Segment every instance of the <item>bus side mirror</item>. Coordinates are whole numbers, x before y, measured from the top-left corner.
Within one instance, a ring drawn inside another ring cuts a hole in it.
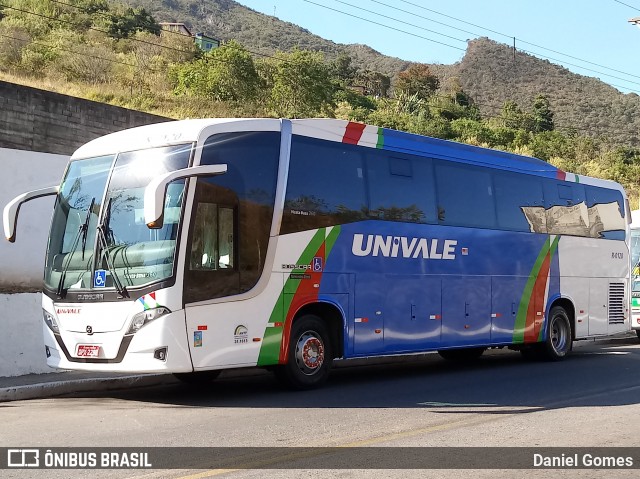
[[[24,193],[16,197],[6,205],[3,211],[3,223],[4,233],[7,240],[12,243],[15,242],[17,220],[19,211],[22,204],[33,199],[57,194],[59,190],[59,185],[52,186]]]
[[[149,228],[156,229],[162,227],[162,217],[164,209],[166,190],[168,184],[176,180],[186,178],[197,176],[214,176],[223,174],[227,172],[227,164],[219,164],[217,165],[206,165],[182,169],[167,173],[152,180],[146,188],[144,195],[144,214],[145,222]]]

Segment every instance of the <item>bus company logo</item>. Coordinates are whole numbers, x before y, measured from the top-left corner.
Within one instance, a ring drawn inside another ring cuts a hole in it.
[[[395,258],[408,258],[415,259],[420,258],[424,259],[453,260],[456,258],[456,252],[457,240],[445,240],[397,236],[367,235],[359,234],[353,234],[352,253],[356,256],[362,257],[367,256],[379,256]]]
[[[238,325],[235,330],[234,335],[234,343],[237,344],[243,344],[248,342],[248,329],[243,325]]]

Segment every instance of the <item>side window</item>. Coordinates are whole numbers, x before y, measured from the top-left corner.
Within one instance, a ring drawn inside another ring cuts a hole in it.
[[[386,152],[378,152],[374,150],[367,154],[367,166],[368,188],[370,201],[369,208],[370,217],[384,220],[420,223],[435,222],[435,192],[432,169],[432,161],[428,158],[403,156]]]
[[[235,228],[234,209],[220,206],[215,203],[198,203],[194,221],[194,225],[189,266],[190,270],[206,270],[233,269],[235,265],[234,252],[234,232]]]
[[[590,230],[590,236],[594,237],[610,239],[624,240],[625,234],[624,201],[622,195],[619,191],[592,186],[586,186],[587,202]]]
[[[437,187],[437,213],[439,222],[446,225],[491,228],[496,228],[496,218],[493,188],[490,174],[487,170],[469,165],[451,164],[441,161],[434,161]]]
[[[584,186],[578,183],[564,182],[553,180],[544,180],[545,212],[547,227],[547,233],[554,234],[580,236],[590,237],[589,217],[586,203]]]
[[[496,204],[496,210],[498,227],[502,229],[527,232],[546,233],[546,221],[542,182],[540,178],[534,176],[514,174],[500,171],[494,171],[494,181]]]
[[[281,230],[283,234],[358,221],[367,218],[363,157],[360,148],[340,143],[315,139],[294,135],[292,139],[291,155]]]
[[[185,267],[184,301],[188,303],[243,293],[254,287],[261,276],[267,251],[272,220],[279,155],[280,137],[278,132],[240,132],[214,135],[207,140],[203,148],[200,164],[228,164],[227,172],[222,175],[193,179],[189,182],[196,185]]]

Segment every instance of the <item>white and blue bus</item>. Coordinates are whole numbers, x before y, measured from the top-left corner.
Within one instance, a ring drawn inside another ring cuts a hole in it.
[[[529,356],[563,359],[576,341],[630,330],[629,208],[623,188],[617,183],[566,173],[541,160],[342,120],[206,119],[169,122],[122,131],[88,142],[73,154],[60,185],[25,193],[4,207],[5,236],[13,242],[20,204],[43,195],[57,195],[46,254],[43,293],[43,328],[47,362],[51,367],[97,371],[170,372],[187,381],[209,380],[223,369],[258,366],[273,368],[279,377],[298,389],[317,386],[327,378],[333,360],[438,351],[446,359],[473,359],[492,347],[509,347]]]

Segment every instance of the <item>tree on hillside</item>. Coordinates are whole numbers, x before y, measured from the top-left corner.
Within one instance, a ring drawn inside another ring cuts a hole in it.
[[[539,94],[534,100],[532,108],[532,114],[534,130],[536,132],[551,131],[554,129],[553,112],[551,111],[549,101],[546,96]]]
[[[59,16],[62,6],[48,0],[10,0],[1,2],[0,9],[3,24],[10,26],[17,27],[26,30],[31,37],[38,37],[47,33],[52,29],[60,26],[60,22],[54,20]]]
[[[4,0],[0,8],[0,20],[14,26],[18,26],[27,30],[31,36],[40,38],[45,36],[52,30],[68,29],[79,33],[84,32],[95,23],[104,24],[104,17],[109,15],[109,5],[106,0],[67,0],[63,2],[55,0]]]
[[[0,70],[6,70],[20,63],[21,57],[21,52],[24,46],[29,44],[31,40],[30,36],[24,28],[7,25],[0,21],[0,35],[3,39],[0,43]]]
[[[130,38],[135,32],[147,32],[155,35],[159,35],[161,30],[160,26],[150,14],[143,8],[134,9],[129,7],[120,12],[111,13],[110,19],[108,27],[109,35],[113,38],[117,39]]]
[[[265,79],[269,93],[269,107],[276,116],[285,117],[292,117],[333,116],[335,107],[334,96],[337,86],[332,75],[331,68],[325,61],[322,53],[296,49],[289,53],[279,52],[272,58],[264,60],[260,69]]]
[[[502,125],[507,128],[515,129],[516,130],[533,131],[533,121],[531,115],[528,114],[522,111],[518,105],[513,101],[509,100],[504,103],[501,114]]]
[[[356,86],[363,87],[365,91],[365,94],[384,98],[388,96],[388,92],[391,85],[391,81],[390,77],[379,72],[368,70],[361,70],[356,73],[353,85]]]
[[[261,80],[257,72],[252,56],[239,44],[232,40],[207,53],[203,57],[192,62],[174,66],[171,72],[175,93],[207,97],[219,101],[253,101],[257,99],[261,88]]]
[[[411,95],[416,95],[420,98],[427,99],[433,95],[439,86],[439,80],[430,70],[427,64],[413,64],[406,70],[399,73],[395,86],[395,92]]]
[[[357,70],[352,64],[352,58],[345,53],[341,53],[332,63],[333,74],[343,86],[348,86],[352,85],[354,79],[357,72]]]

